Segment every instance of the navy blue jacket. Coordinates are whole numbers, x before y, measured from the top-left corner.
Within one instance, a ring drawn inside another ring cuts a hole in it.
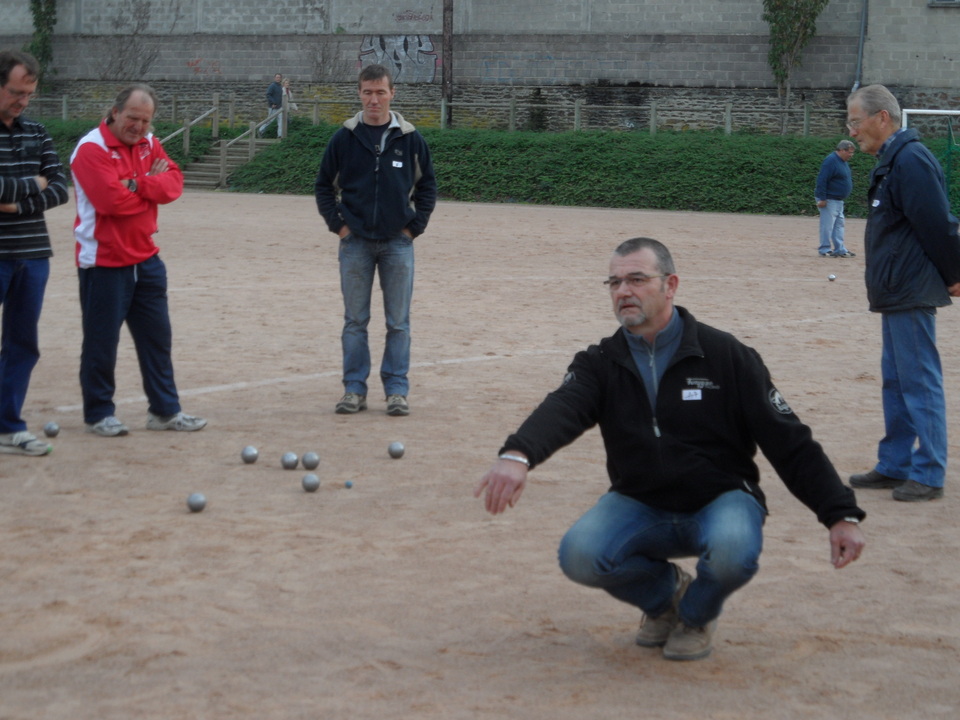
[[[436,203],[437,193],[436,181],[428,146],[420,133],[397,113],[392,112],[393,119],[382,147],[372,145],[365,134],[356,131],[362,117],[362,112],[344,122],[342,127],[331,138],[326,148],[315,184],[315,196],[318,209],[331,232],[338,233],[345,224],[355,236],[376,240],[390,240],[406,227],[414,238],[423,233]]]
[[[849,196],[853,189],[852,173],[848,163],[844,160],[834,151],[827,156],[822,163],[815,186],[815,197],[816,201],[827,200],[843,200]]]
[[[269,109],[279,109],[282,105],[282,100],[283,92],[282,85],[274,80],[268,87],[266,93],[266,98]]]
[[[871,173],[868,197],[870,206],[865,235],[865,279],[870,310],[876,312],[894,312],[920,308],[934,308],[952,304],[947,287],[960,281],[960,240],[957,235],[958,220],[950,211],[943,171],[938,161],[920,141],[915,130],[907,129],[892,138]]]
[[[758,353],[729,334],[696,321],[688,311],[678,307],[684,330],[681,341],[660,382],[655,409],[651,404],[622,330],[576,354],[560,387],[551,392],[501,449],[525,452],[532,468],[597,424],[606,449],[610,489],[667,512],[695,512],[729,490],[747,491],[765,505],[755,458],[758,445],[791,492],[828,527],[845,517],[864,517],[850,488],[844,485],[825,453],[774,386]]]

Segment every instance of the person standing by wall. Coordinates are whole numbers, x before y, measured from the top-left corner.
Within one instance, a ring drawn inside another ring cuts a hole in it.
[[[38,85],[40,67],[34,56],[15,50],[0,51],[0,302],[2,306],[2,338],[0,342],[0,452],[38,456],[49,454],[53,446],[29,433],[22,412],[32,372],[39,359],[38,325],[49,274],[49,259],[53,253],[43,212],[68,201],[65,175],[52,139],[43,126],[22,116]]]
[[[849,162],[855,151],[855,144],[849,140],[841,140],[834,151],[824,159],[816,180],[815,197],[820,216],[819,233],[820,242],[818,252],[821,257],[851,258],[856,254],[847,250],[844,243],[845,218],[844,213],[844,201],[850,194],[853,188],[852,175]]]
[[[900,104],[885,86],[874,84],[855,91],[847,100],[848,130],[863,152],[876,156],[877,162],[871,173],[868,193],[869,209],[865,233],[866,287],[870,310],[881,314],[882,339],[881,366],[885,433],[878,446],[878,461],[872,471],[850,476],[850,485],[860,488],[893,488],[892,497],[900,501],[925,501],[943,497],[947,462],[946,406],[941,362],[936,343],[936,308],[951,304],[951,296],[960,298],[960,242],[957,218],[951,213],[942,168],[913,129],[902,129]]]
[[[266,93],[266,100],[268,108],[268,118],[258,129],[258,133],[260,137],[264,136],[266,131],[274,121],[278,121],[278,133],[280,132],[278,119],[282,106],[283,93],[282,84],[282,74],[276,73],[273,80],[268,86]]]
[[[358,84],[362,110],[334,134],[325,150],[315,185],[316,204],[330,231],[338,235],[341,284],[345,308],[345,322],[342,334],[343,358],[343,384],[346,391],[334,410],[339,414],[353,414],[367,409],[367,381],[371,364],[367,330],[370,318],[371,291],[375,272],[379,268],[387,332],[380,374],[386,397],[388,416],[409,415],[410,313],[414,272],[414,239],[424,232],[436,203],[437,189],[429,148],[415,127],[389,108],[396,91],[387,67],[370,64],[361,71]]]
[[[121,327],[126,322],[136,347],[145,393],[149,402],[146,427],[150,430],[198,431],[206,425],[206,420],[183,413],[174,379],[172,359],[172,334],[168,306],[166,269],[152,236],[157,232],[158,205],[170,203],[182,195],[184,177],[179,167],[168,157],[151,129],[158,98],[148,85],[135,84],[120,91],[107,118],[80,140],[70,159],[77,199],[77,215],[74,226],[83,328],[80,375],[84,417],[89,432],[108,437],[126,435],[129,428],[114,415],[115,369]]]

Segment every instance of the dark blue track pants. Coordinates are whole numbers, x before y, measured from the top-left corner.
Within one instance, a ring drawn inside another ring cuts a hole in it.
[[[156,415],[167,416],[181,411],[172,364],[172,333],[168,308],[166,267],[158,255],[136,265],[118,268],[96,267],[78,269],[83,331],[80,376],[85,422],[91,424],[115,413],[115,370],[121,326],[126,322],[136,349],[145,393],[149,402],[148,410]]]

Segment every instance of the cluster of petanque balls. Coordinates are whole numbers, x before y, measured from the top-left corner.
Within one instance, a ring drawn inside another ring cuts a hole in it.
[[[320,458],[317,452],[304,452],[302,458],[293,452],[285,452],[281,458],[281,466],[285,469],[294,471],[301,463],[303,468],[311,471],[316,469],[320,463]],[[187,500],[187,506],[191,512],[200,512],[206,507],[206,497],[201,493],[192,493]],[[320,488],[320,480],[317,474],[310,472],[303,476],[301,483],[304,491],[313,493]],[[241,452],[241,458],[245,464],[254,464],[259,459],[259,450],[253,446],[246,446]],[[394,440],[388,447],[388,453],[391,458],[398,459],[402,457],[405,451],[403,443]],[[353,487],[353,481],[347,480],[343,485],[348,489]]]

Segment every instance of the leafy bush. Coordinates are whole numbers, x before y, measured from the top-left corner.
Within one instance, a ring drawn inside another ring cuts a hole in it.
[[[97,124],[88,120],[41,119],[53,139],[59,157],[70,180],[69,159],[78,141]],[[184,155],[181,135],[164,145],[164,150],[182,168],[187,162],[195,160],[204,155],[215,142],[210,127],[196,126],[191,129],[189,158]],[[156,136],[162,139],[183,126],[169,122],[157,122],[154,131]],[[221,135],[223,138],[225,128],[221,128]],[[227,131],[227,137],[232,135]],[[238,130],[233,134],[239,134]]]
[[[812,196],[820,163],[842,137],[812,138],[744,133],[726,135],[720,132],[622,132],[600,131],[557,133],[422,129],[433,156],[441,198],[461,201],[530,203],[534,204],[792,215],[818,215]],[[313,126],[306,118],[291,118],[287,139],[265,150],[229,177],[230,190],[279,194],[311,194],[324,147],[339,125]],[[851,161],[855,187],[845,206],[848,217],[866,217],[866,191],[874,158],[857,151]],[[66,165],[76,141],[91,127],[90,122],[46,122]],[[191,132],[191,159],[199,157],[213,141],[208,128],[196,127]],[[954,159],[951,194],[952,206],[960,209],[960,159]],[[168,142],[167,151],[181,166],[185,164],[180,140]],[[934,141],[928,144],[942,162],[947,149],[943,141]],[[173,123],[158,123],[157,134],[162,137],[178,129]]]
[[[431,148],[441,197],[452,200],[585,206],[779,214],[818,214],[813,199],[814,183],[822,161],[841,138],[798,138],[752,134],[732,135],[704,132],[646,134],[601,131],[557,133],[423,129],[423,134]],[[230,190],[310,195],[327,140],[340,126],[291,123],[288,140],[264,151],[230,177]],[[873,158],[857,152],[852,161],[856,186],[847,207],[850,216],[866,215],[866,186]]]

